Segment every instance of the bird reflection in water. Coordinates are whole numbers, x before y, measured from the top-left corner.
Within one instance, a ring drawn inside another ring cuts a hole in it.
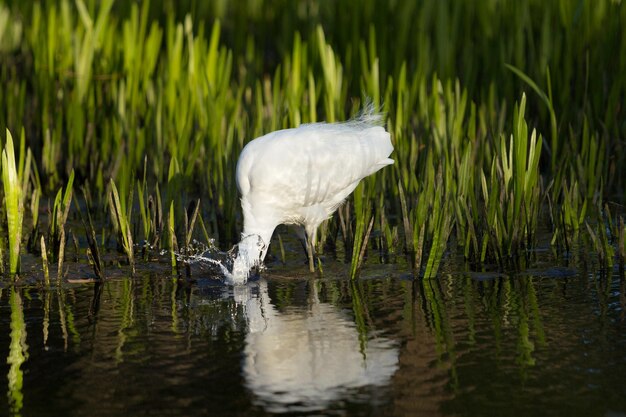
[[[323,409],[335,401],[343,399],[357,390],[388,385],[398,365],[398,351],[394,342],[382,336],[369,339],[363,347],[359,341],[359,334],[353,320],[334,305],[319,301],[314,284],[308,307],[304,308],[293,307],[279,312],[271,302],[266,281],[261,279],[243,286],[234,286],[235,298],[245,306],[248,328],[242,367],[247,388],[253,392],[257,403],[271,412],[300,411],[311,411]],[[251,292],[251,285],[257,287]]]

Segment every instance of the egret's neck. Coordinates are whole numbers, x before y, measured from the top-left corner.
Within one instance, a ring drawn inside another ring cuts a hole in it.
[[[254,235],[259,236],[265,248],[260,252],[260,261],[264,259],[272,237],[274,230],[280,221],[277,220],[274,212],[262,204],[254,204],[253,206],[247,198],[242,198],[241,201],[242,209],[244,216],[244,226],[242,234],[242,242],[246,237]]]
[[[241,200],[244,217],[244,229],[242,233],[242,237],[237,247],[238,251],[237,257],[233,261],[233,265],[232,276],[228,277],[235,283],[242,283],[247,280],[250,270],[256,266],[260,265],[264,259],[274,230],[277,224],[275,217],[272,212],[261,204],[251,205],[247,198],[243,197]]]

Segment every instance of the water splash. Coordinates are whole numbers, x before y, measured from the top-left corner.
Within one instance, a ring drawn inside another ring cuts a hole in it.
[[[242,284],[246,283],[253,269],[261,266],[260,256],[265,246],[259,235],[249,235],[244,238],[228,252],[224,252],[219,250],[212,240],[209,245],[194,240],[191,245],[176,254],[178,261],[190,264],[195,264],[212,272],[223,276],[228,284]]]
[[[230,273],[233,264],[232,249],[228,252],[220,251],[212,241],[208,244],[194,240],[189,246],[181,250],[175,254],[178,262],[185,263],[189,265],[198,265],[201,269],[216,275],[227,277]]]

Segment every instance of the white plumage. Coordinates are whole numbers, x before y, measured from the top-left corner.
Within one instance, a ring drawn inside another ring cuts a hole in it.
[[[357,186],[361,179],[394,162],[389,156],[393,150],[389,133],[381,126],[382,116],[370,111],[351,121],[340,123],[317,123],[303,125],[297,128],[276,131],[253,140],[244,147],[238,160],[236,176],[244,218],[244,228],[238,256],[234,261],[233,276],[234,281],[245,281],[250,268],[261,262],[264,258],[274,230],[280,224],[293,224],[302,225],[307,235],[307,247],[310,268],[314,271],[312,253],[316,240],[316,231],[321,222],[329,217]]]

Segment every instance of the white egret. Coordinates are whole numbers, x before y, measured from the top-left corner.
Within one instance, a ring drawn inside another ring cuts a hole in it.
[[[315,123],[302,125],[297,128],[276,131],[253,140],[244,147],[237,162],[236,177],[244,219],[242,239],[238,245],[238,254],[234,261],[231,279],[235,282],[245,282],[250,270],[263,261],[274,230],[280,224],[292,224],[301,225],[306,233],[306,246],[310,270],[314,271],[313,255],[317,229],[321,222],[330,217],[355,188],[361,180],[393,162],[389,157],[393,149],[389,134],[382,126],[384,118],[369,105],[366,110],[356,119],[340,123]]]

